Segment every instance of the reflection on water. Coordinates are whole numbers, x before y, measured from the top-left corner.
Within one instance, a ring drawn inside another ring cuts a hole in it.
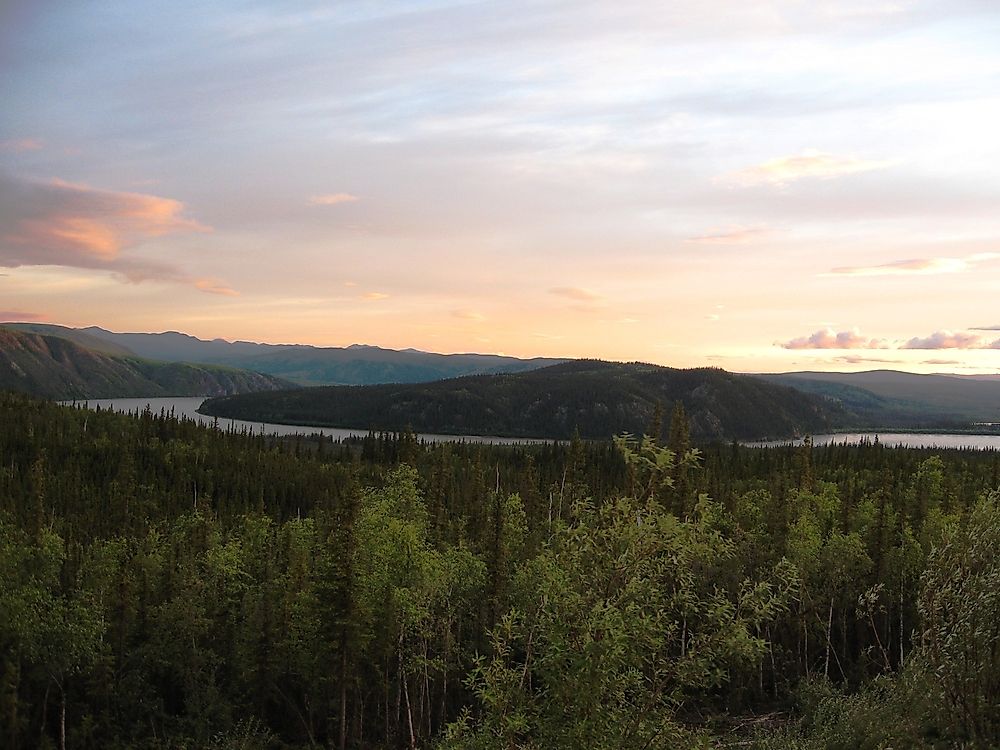
[[[140,412],[147,408],[157,414],[164,411],[179,418],[183,416],[205,424],[217,424],[220,429],[279,435],[310,435],[319,433],[337,439],[352,437],[364,437],[370,431],[366,428],[348,429],[283,425],[213,417],[201,414],[196,411],[204,401],[205,397],[168,397],[164,398],[133,398],[80,400],[66,403],[94,409],[98,407],[121,412]],[[479,442],[493,444],[511,444],[542,443],[550,441],[521,438],[507,438],[491,436],[464,436],[429,434],[417,434],[418,438],[428,442]]]

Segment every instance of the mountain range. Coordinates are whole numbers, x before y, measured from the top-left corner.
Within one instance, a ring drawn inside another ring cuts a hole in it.
[[[461,434],[498,434],[529,437],[568,437],[577,429],[584,437],[606,437],[619,431],[642,432],[648,425],[657,404],[683,403],[692,421],[692,435],[701,439],[785,437],[832,430],[985,429],[1000,421],[1000,375],[924,375],[886,370],[853,373],[799,372],[736,375],[713,367],[684,370],[638,363],[613,363],[590,360],[529,359],[479,354],[441,354],[358,345],[340,348],[199,339],[182,333],[115,333],[99,327],[77,328],[35,323],[0,323],[0,387],[57,399],[144,396],[234,396],[205,403],[205,413],[262,421],[396,430],[410,426],[419,431]],[[336,384],[301,389],[301,385]]]
[[[70,399],[216,395],[292,387],[291,383],[272,376],[229,367],[158,361],[141,358],[99,340],[92,342],[81,336],[73,340],[67,337],[46,336],[0,326],[0,389],[20,391],[43,397],[65,400]],[[87,347],[83,343],[92,343],[96,348]]]
[[[296,344],[271,344],[219,339],[205,340],[174,331],[159,333],[117,333],[98,327],[77,329],[48,324],[5,322],[5,326],[26,332],[65,338],[92,349],[101,346],[113,347],[108,353],[126,353],[144,358],[164,361],[224,365],[272,375],[302,386],[337,384],[360,385],[393,382],[402,383],[425,382],[466,375],[526,371],[566,361],[552,358],[521,359],[507,356],[476,354],[439,354],[410,349],[396,350],[358,344],[345,347],[319,347]]]

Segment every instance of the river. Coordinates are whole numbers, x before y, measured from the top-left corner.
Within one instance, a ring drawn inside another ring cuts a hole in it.
[[[109,409],[120,412],[140,412],[148,406],[150,410],[157,414],[164,410],[179,418],[183,416],[208,425],[216,423],[216,417],[200,414],[197,410],[204,401],[205,397],[166,397],[162,398],[131,398],[79,400],[61,402],[94,409],[99,406],[102,410]],[[288,435],[311,435],[319,433],[337,439],[367,436],[368,428],[345,429],[337,428],[298,426],[246,421],[219,417],[217,421],[218,427],[223,430],[246,431],[257,434]],[[553,442],[539,439],[498,437],[494,436],[466,436],[435,434],[417,434],[418,438],[427,442],[472,442],[492,444],[532,444]]]
[[[925,433],[864,432],[858,433],[821,434],[812,437],[814,446],[872,441],[877,437],[881,444],[888,447],[1000,449],[1000,435]],[[197,410],[205,399],[201,397],[169,397],[165,398],[132,398],[79,400],[71,403],[90,408],[112,409],[121,412],[143,411],[147,406],[155,413],[165,410],[179,417],[184,416],[205,424],[215,424],[216,418],[198,413]],[[337,439],[364,436],[370,431],[366,428],[344,429],[338,428],[297,426],[219,418],[217,422],[220,429],[279,435],[307,435],[319,433]],[[427,442],[478,442],[492,444],[532,444],[550,442],[542,439],[516,438],[489,436],[466,436],[420,433],[417,437]],[[801,444],[802,438],[772,441],[748,442],[744,444],[751,447],[770,447]]]
[[[860,433],[821,434],[812,437],[814,446],[822,446],[834,444],[856,444],[866,440],[873,441],[877,438],[882,445],[888,447],[960,449],[964,448],[985,449],[1000,449],[1000,435],[929,433],[864,432]],[[804,439],[790,439],[777,441],[749,442],[745,444],[752,447],[772,447],[786,445],[801,445]]]

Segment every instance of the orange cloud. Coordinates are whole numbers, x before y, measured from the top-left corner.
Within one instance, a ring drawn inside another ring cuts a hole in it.
[[[0,266],[59,266],[110,271],[133,283],[154,280],[190,284],[211,294],[233,294],[237,293],[221,282],[196,277],[169,264],[130,257],[128,251],[151,239],[175,233],[212,231],[209,227],[184,215],[184,205],[177,200],[143,193],[108,191],[56,179],[46,182],[30,182],[0,174],[0,191],[6,197],[0,205]]]
[[[14,184],[11,191],[13,199],[0,213],[5,230],[0,239],[0,261],[8,265],[54,265],[96,267],[116,259],[124,249],[139,245],[146,239],[184,231],[211,231],[207,226],[182,216],[183,204],[176,200],[140,193],[106,191],[58,180],[45,183]]]
[[[780,186],[805,178],[813,178],[828,179],[882,169],[892,165],[892,161],[879,161],[859,159],[854,157],[841,157],[815,150],[806,150],[799,154],[774,159],[730,173],[723,177],[723,181],[735,186],[753,186],[765,184]]]
[[[311,196],[308,200],[308,205],[322,205],[327,206],[350,202],[355,202],[359,200],[358,196],[342,192],[337,193],[317,195]]]
[[[469,310],[452,310],[452,316],[463,320],[478,321],[484,320],[486,318],[480,313]]]
[[[836,332],[828,328],[816,332],[806,337],[801,337],[777,344],[783,348],[793,350],[810,349],[883,349],[890,348],[884,339],[872,339],[862,336],[857,330]]]
[[[376,301],[386,299],[391,295],[379,292],[369,292],[362,295],[362,298],[369,301]]]

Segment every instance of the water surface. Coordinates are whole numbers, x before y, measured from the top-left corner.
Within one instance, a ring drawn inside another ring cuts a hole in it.
[[[245,431],[256,434],[286,435],[309,435],[320,434],[337,439],[367,436],[369,428],[348,429],[275,424],[231,419],[200,414],[197,410],[205,400],[205,397],[165,397],[161,398],[129,398],[80,400],[62,402],[93,409],[99,406],[102,410],[109,409],[120,412],[140,412],[147,408],[157,414],[164,410],[179,418],[183,416],[208,425],[217,424],[221,430]],[[490,436],[464,436],[420,433],[417,437],[427,442],[472,442],[494,444],[520,444],[553,442],[541,439],[513,438]]]
[[[883,446],[890,447],[923,448],[949,448],[1000,449],[1000,435],[959,434],[945,433],[928,433],[865,432],[857,433],[824,434],[812,436],[814,446],[857,444],[865,441],[874,442],[876,438]],[[773,441],[751,442],[745,444],[754,447],[770,447],[788,445],[802,445],[803,438]]]

